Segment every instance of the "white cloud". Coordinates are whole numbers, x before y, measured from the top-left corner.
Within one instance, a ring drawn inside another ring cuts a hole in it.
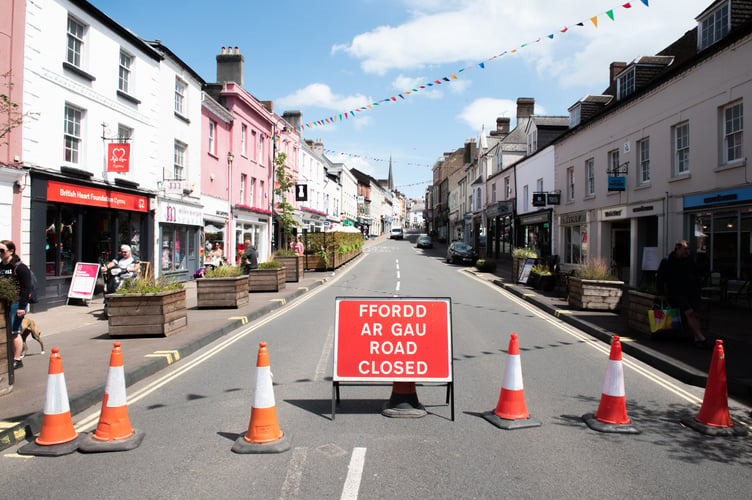
[[[486,133],[496,129],[496,119],[499,117],[507,117],[511,118],[510,127],[512,130],[516,125],[517,106],[516,101],[506,99],[484,98],[480,98],[469,104],[458,116],[459,119],[470,127],[474,131],[480,132],[482,126],[485,126]],[[535,115],[545,115],[547,111],[541,106],[536,104]]]
[[[282,97],[276,100],[275,105],[284,108],[292,109],[298,107],[319,107],[325,109],[338,111],[357,108],[373,103],[372,99],[361,94],[349,96],[345,96],[333,93],[331,89],[328,85],[320,83],[313,83],[287,96]]]
[[[621,2],[596,2],[585,0],[531,0],[524,2],[489,0],[455,0],[448,2],[433,0],[404,0],[410,17],[399,26],[380,26],[354,37],[349,43],[333,46],[332,52],[343,52],[360,61],[362,70],[367,73],[382,75],[393,70],[418,69],[440,64],[473,65],[505,50],[520,49],[518,54],[536,66],[541,76],[558,77],[563,84],[572,85],[593,81],[593,75],[599,75],[598,81],[604,81],[603,73],[612,60],[629,61],[640,55],[653,54],[694,26],[693,18],[708,6],[709,0],[684,0],[680,2],[653,2],[648,9],[640,0],[632,0],[632,9],[624,9]],[[589,19],[598,15],[598,29],[594,28]],[[604,12],[613,9],[615,21],[611,21]],[[534,42],[540,38],[541,42],[520,48],[522,44]],[[570,28],[565,34],[559,31],[565,26]],[[554,41],[546,37],[554,33]],[[583,27],[574,26],[583,21]]]

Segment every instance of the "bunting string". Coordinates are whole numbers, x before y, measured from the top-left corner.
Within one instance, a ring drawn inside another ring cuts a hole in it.
[[[620,8],[629,10],[632,6],[629,1],[616,7],[607,10],[597,15],[589,17],[587,21],[580,21],[571,26],[565,26],[559,30],[559,34],[553,33],[540,37],[533,41],[521,44],[518,48],[504,51],[476,64],[464,67],[446,76],[441,77],[411,89],[406,90],[396,95],[381,99],[367,105],[333,115],[329,117],[302,124],[296,128],[297,131],[326,126],[333,123],[354,118],[357,114],[371,110],[383,104],[399,102],[406,99],[406,97],[424,90],[455,81],[459,79],[458,75],[468,70],[480,68],[485,69],[486,63],[492,62],[505,55],[517,53],[521,49],[547,39],[552,41],[557,36],[567,33],[573,28],[582,28],[591,23],[596,30],[598,26],[598,19],[605,15],[612,21],[616,21],[614,11]],[[639,0],[645,7],[649,7],[649,0]]]

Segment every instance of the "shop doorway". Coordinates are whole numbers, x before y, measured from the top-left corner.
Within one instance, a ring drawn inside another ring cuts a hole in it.
[[[630,270],[631,248],[631,233],[627,223],[618,225],[614,224],[611,231],[611,265],[619,280],[629,282]]]

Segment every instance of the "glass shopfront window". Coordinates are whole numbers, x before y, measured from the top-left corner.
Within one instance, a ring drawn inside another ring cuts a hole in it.
[[[198,268],[198,241],[200,228],[180,225],[162,224],[160,227],[161,254],[160,255],[160,268],[162,272],[166,272],[195,271],[194,267]]]
[[[563,227],[564,235],[564,262],[571,264],[580,264],[586,261],[588,256],[587,247],[587,225],[573,225]]]
[[[70,207],[51,204],[47,206],[45,255],[46,267],[45,276],[68,276],[72,275],[78,253],[78,239],[80,231],[78,227],[77,212]]]
[[[691,239],[691,247],[695,255],[697,266],[700,272],[706,275],[712,272],[720,272],[723,277],[731,279],[748,277],[752,271],[752,208],[748,207],[735,210],[725,210],[701,212],[689,215],[689,226],[692,230]]]

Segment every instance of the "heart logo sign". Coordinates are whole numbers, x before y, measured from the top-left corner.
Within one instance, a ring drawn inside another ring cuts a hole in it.
[[[107,164],[107,168],[108,172],[128,172],[129,170],[130,144],[124,143],[108,143]]]

